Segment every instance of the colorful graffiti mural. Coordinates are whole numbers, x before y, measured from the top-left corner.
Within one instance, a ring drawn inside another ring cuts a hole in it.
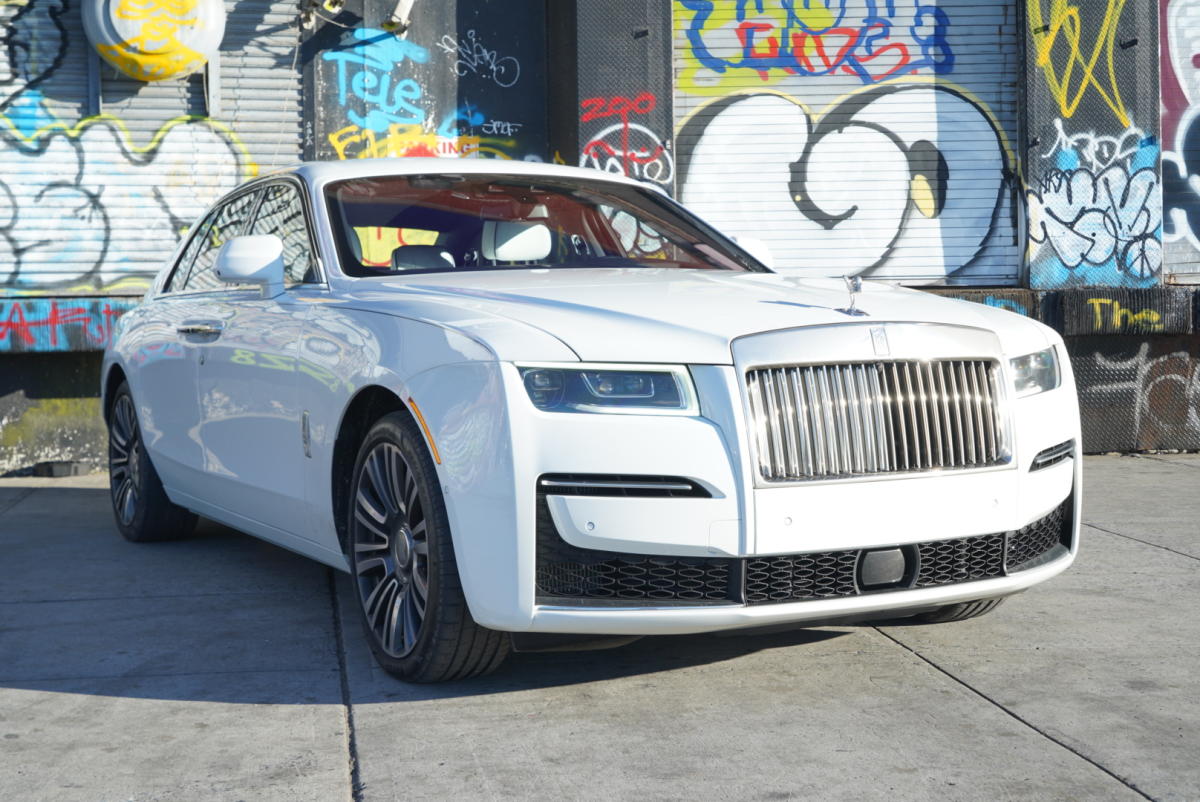
[[[1115,55],[1118,48],[1117,25],[1127,0],[1107,0],[1102,11],[1097,3],[1087,3],[1083,8],[1063,0],[1029,0],[1027,13],[1030,27],[1035,35],[1036,66],[1044,73],[1045,80],[1063,118],[1072,119],[1086,96],[1092,95],[1108,108],[1122,127],[1131,126],[1131,119],[1122,96]]]
[[[62,25],[63,0],[26,0],[0,6],[4,50],[0,51],[0,294],[74,293],[84,291],[139,293],[193,219],[217,196],[258,170],[253,160],[228,125],[188,115],[163,119],[148,141],[137,141],[122,119],[109,114],[73,119],[63,117],[64,105],[50,103],[42,91],[66,61],[72,40],[82,34]]]
[[[953,72],[956,56],[948,41],[949,15],[935,4],[910,0],[828,0],[798,3],[785,0],[678,0],[677,28],[686,36],[692,57],[678,79],[682,90],[697,94],[724,94],[742,81],[747,73],[754,74],[765,87],[791,76],[812,77],[846,74],[867,85],[902,76],[924,73],[943,75]]]
[[[1153,74],[1148,49],[1139,49],[1133,26],[1143,24],[1144,10],[1121,0],[1078,4],[1061,0],[1028,0],[1029,50],[1039,71],[1029,76],[1030,142],[1027,165],[1028,259],[1031,285],[1040,289],[1092,286],[1150,287],[1159,283],[1163,265],[1163,208],[1159,166],[1158,107],[1139,87],[1137,75]]]
[[[85,119],[72,128],[49,126],[27,140],[0,132],[2,176],[0,184],[0,287],[16,290],[68,288],[81,284],[112,290],[121,279],[133,276],[144,282],[148,273],[156,271],[167,252],[212,199],[230,189],[255,170],[251,161],[229,130],[210,121],[184,117],[166,123],[148,146],[136,147],[120,119],[104,116]],[[196,175],[197,153],[207,154],[208,169]]]
[[[514,136],[477,135],[470,132],[475,129],[488,133],[501,131],[515,134],[521,125],[510,121],[492,120],[469,104],[447,114],[435,131],[428,131],[421,125],[390,124],[383,133],[355,125],[346,126],[329,134],[329,141],[339,159],[390,157],[485,157],[505,159],[520,158],[513,153],[518,143]],[[539,160],[527,155],[526,160]]]
[[[362,28],[345,31],[340,44],[322,53],[322,60],[336,64],[336,105],[347,124],[327,133],[327,141],[337,159],[388,157],[477,157],[540,160],[539,154],[520,154],[517,138],[523,123],[490,117],[473,104],[464,104],[439,116],[434,112],[439,98],[429,97],[412,67],[430,64],[430,49],[380,29]],[[520,66],[514,57],[501,57],[483,47],[473,30],[460,40],[446,34],[436,45],[451,61],[453,71],[459,76],[484,74],[501,89],[515,85],[520,76]]]
[[[1161,222],[1162,210],[1157,172],[1158,144],[1154,136],[1133,127],[1114,137],[1091,134],[1067,134],[1062,120],[1057,120],[1057,141],[1041,156],[1053,165],[1041,171],[1037,185],[1027,191],[1030,240],[1038,247],[1031,252],[1031,271],[1055,286],[1078,286],[1097,283],[1095,276],[1120,276],[1128,286],[1151,286],[1162,266]]]
[[[31,299],[0,301],[0,351],[17,352],[43,352],[103,349],[111,339],[117,319],[139,303],[139,299],[109,298],[72,300],[52,299]]]
[[[799,3],[775,0],[675,0],[676,129],[674,138],[679,196],[728,232],[765,241],[781,269],[824,275],[858,274],[915,283],[1015,283],[1019,278],[1017,162],[1008,144],[1015,133],[1015,64],[1002,51],[1017,44],[1016,16],[1005,5],[911,0],[827,0]]]
[[[834,251],[839,272],[861,274],[892,261],[899,250],[915,248],[922,269],[938,280],[973,262],[986,245],[1011,192],[1011,158],[1004,135],[990,115],[968,95],[949,86],[901,83],[875,87],[853,94],[815,119],[800,101],[777,94],[738,94],[703,106],[678,130],[681,201],[722,221],[728,230],[765,241],[775,253],[793,253],[789,268],[827,270]],[[768,150],[747,146],[747,120],[772,119],[775,137],[787,139],[789,148]],[[769,191],[752,198],[736,198],[730,188],[732,175],[756,175]],[[928,107],[930,115],[897,123],[894,109]],[[864,197],[861,188],[871,184],[871,197]],[[855,161],[846,160],[847,151],[859,154]],[[934,243],[938,254],[921,243]]]
[[[585,143],[581,149],[580,166],[589,167],[671,187],[675,176],[673,158],[667,145],[649,126],[631,121],[631,117],[646,118],[656,108],[657,99],[651,92],[641,92],[632,98],[621,95],[591,97],[581,101],[581,140]],[[588,124],[600,120],[598,131]],[[583,133],[591,128],[591,133]]]
[[[166,80],[190,74],[202,68],[208,60],[208,52],[219,44],[224,28],[224,8],[220,0],[118,0],[108,3],[89,3],[84,6],[84,24],[89,29],[97,51],[107,62],[128,76],[141,81]]]
[[[1200,4],[1192,0],[1162,0],[1160,7],[1160,55],[1163,143],[1172,149],[1163,153],[1162,171],[1164,214],[1164,243],[1167,250],[1168,269],[1181,272],[1200,272],[1200,122],[1200,23]]]

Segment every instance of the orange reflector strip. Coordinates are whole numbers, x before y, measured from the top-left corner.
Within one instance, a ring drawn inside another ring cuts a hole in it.
[[[439,453],[430,430],[419,408],[414,399],[410,398],[408,402],[414,413],[426,437],[431,449],[435,462],[440,465],[441,461]]]

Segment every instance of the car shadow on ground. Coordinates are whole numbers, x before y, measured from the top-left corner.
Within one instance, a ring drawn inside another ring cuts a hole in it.
[[[619,648],[584,652],[514,653],[496,674],[468,681],[434,685],[410,685],[375,668],[360,628],[348,577],[315,562],[229,528],[204,520],[190,538],[162,543],[136,544],[122,540],[112,522],[107,489],[98,488],[56,488],[23,495],[0,516],[0,552],[6,556],[0,591],[0,687],[120,697],[272,704],[341,704],[343,670],[354,703],[476,696],[635,677],[730,661],[758,651],[816,644],[844,633],[798,629],[757,634],[711,634],[644,638]],[[343,615],[335,624],[334,592]]]
[[[655,675],[732,661],[765,650],[810,646],[851,633],[832,630],[796,629],[791,631],[756,634],[711,633],[688,635],[646,637],[617,648],[592,651],[513,653],[495,674],[469,680],[432,684],[409,684],[389,676],[375,668],[368,684],[352,683],[352,702],[357,703],[388,702],[411,702],[510,693],[639,677],[647,686],[657,682]]]

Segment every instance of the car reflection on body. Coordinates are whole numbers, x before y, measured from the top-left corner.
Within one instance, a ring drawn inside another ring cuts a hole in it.
[[[413,682],[465,678],[495,669],[510,650],[614,643],[632,636],[901,617],[945,622],[987,613],[1003,598],[1064,571],[1078,549],[1079,411],[1062,341],[1051,329],[1008,312],[886,285],[803,278],[774,271],[655,189],[595,171],[531,164],[405,159],[305,165],[249,182],[216,203],[193,229],[140,306],[125,316],[105,357],[102,377],[114,510],[120,532],[136,541],[183,536],[202,514],[350,573],[370,645],[383,668]]]

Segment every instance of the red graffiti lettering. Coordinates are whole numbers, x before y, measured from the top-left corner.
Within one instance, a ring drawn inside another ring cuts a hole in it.
[[[581,101],[582,112],[580,123],[607,118],[618,118],[618,122],[597,133],[583,146],[581,164],[620,173],[627,176],[664,182],[670,180],[672,173],[670,160],[662,143],[647,127],[631,123],[630,118],[636,115],[648,115],[656,108],[657,100],[651,92],[642,92],[632,98],[621,95],[588,98]],[[644,141],[640,144],[632,142],[635,135]]]
[[[74,327],[82,333],[81,344],[94,347],[103,347],[110,341],[115,322],[126,310],[109,304],[78,306],[60,306],[58,301],[39,301],[9,301],[7,313],[0,312],[0,346],[6,345],[13,350],[58,350],[68,344],[64,327]]]
[[[773,62],[779,58],[780,50],[780,39],[776,36],[765,36],[765,47],[759,46],[756,41],[758,34],[763,34],[775,30],[775,26],[765,22],[743,21],[736,29],[736,34],[740,42],[747,61],[754,59],[767,59]],[[770,79],[769,69],[758,69],[759,76],[764,82]]]
[[[831,74],[840,71],[850,75],[861,76],[866,73],[872,83],[879,82],[910,66],[911,60],[908,48],[903,42],[892,42],[877,48],[865,48],[856,52],[861,39],[875,27],[879,27],[882,31],[874,36],[882,36],[883,25],[872,25],[861,30],[850,28],[832,28],[820,34],[797,31],[792,32],[792,54],[798,69],[791,69],[791,73],[812,74]]]

